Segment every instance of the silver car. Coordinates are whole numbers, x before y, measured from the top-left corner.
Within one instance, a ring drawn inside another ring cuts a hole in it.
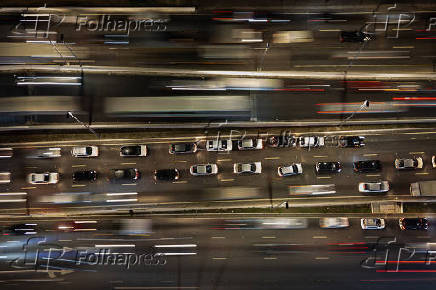
[[[250,174],[260,174],[261,172],[261,162],[254,162],[250,163],[235,163],[234,166],[234,173],[239,174],[247,173]]]
[[[248,150],[263,149],[263,143],[262,139],[250,138],[245,138],[243,139],[238,141],[238,149],[241,150]]]
[[[59,174],[57,173],[51,172],[47,172],[45,173],[32,173],[28,175],[28,182],[31,184],[55,184],[57,183],[59,179]]]
[[[80,157],[78,158],[85,157],[97,157],[99,152],[97,146],[78,146],[73,148],[71,152],[74,157]]]
[[[197,164],[199,165],[194,165],[190,167],[190,171],[191,175],[198,176],[210,175],[214,175],[218,173],[218,168],[216,164]]]
[[[416,158],[406,158],[396,159],[395,162],[395,168],[400,170],[407,169],[422,169],[423,167],[423,161],[422,157],[418,157]]]
[[[388,181],[379,181],[377,182],[369,182],[365,183],[363,182],[358,185],[359,192],[363,192],[370,193],[372,192],[377,193],[381,193],[388,192],[390,188],[389,183]]]
[[[285,176],[291,176],[301,174],[303,173],[302,163],[295,163],[288,166],[282,166],[278,167],[278,175],[282,177]]]
[[[206,145],[207,151],[218,151],[222,152],[223,151],[231,151],[232,149],[232,141],[229,139],[221,139],[219,140],[208,140]]]
[[[361,221],[361,228],[365,230],[372,230],[370,229],[377,230],[384,229],[385,227],[385,220],[381,218],[362,218]]]

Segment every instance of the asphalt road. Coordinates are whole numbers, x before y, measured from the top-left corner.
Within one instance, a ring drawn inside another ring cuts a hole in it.
[[[119,148],[124,144],[129,144],[133,142],[103,141],[99,143],[100,156],[96,158],[76,158],[71,156],[70,151],[74,144],[53,144],[52,147],[62,147],[62,157],[49,160],[27,158],[36,148],[28,145],[15,148],[13,158],[1,160],[1,171],[11,171],[12,183],[0,185],[0,193],[27,192],[27,207],[35,210],[49,206],[51,203],[42,203],[42,198],[58,193],[70,193],[76,196],[80,193],[95,193],[100,199],[91,205],[107,204],[108,200],[137,198],[136,204],[176,204],[182,202],[191,203],[213,201],[252,200],[280,200],[292,202],[304,201],[308,196],[292,194],[288,188],[303,185],[321,185],[334,184],[336,193],[331,196],[333,201],[335,197],[348,197],[352,199],[364,197],[357,189],[358,182],[385,180],[391,182],[391,189],[387,195],[365,197],[372,199],[410,196],[409,187],[411,182],[435,179],[430,159],[435,153],[433,148],[436,144],[431,131],[408,130],[397,133],[390,131],[364,132],[366,146],[362,148],[338,148],[333,141],[326,141],[326,147],[306,149],[300,148],[271,148],[266,146],[264,150],[234,151],[227,153],[209,152],[205,150],[205,137],[176,139],[177,142],[196,141],[200,150],[194,154],[169,155],[168,148],[171,138],[144,140],[144,144],[148,145],[149,155],[145,157],[124,158],[119,156]],[[137,168],[143,176],[135,183],[127,182],[113,183],[109,181],[111,170],[118,168]],[[61,181],[54,185],[33,185],[26,182],[26,175],[35,172],[59,172]],[[421,156],[424,161],[424,169],[399,172],[394,167],[394,158],[409,158]],[[359,160],[371,160],[376,158],[382,162],[383,170],[377,173],[354,173],[352,167],[352,163]],[[238,175],[233,173],[233,163],[261,161],[262,173],[258,175]],[[219,171],[217,175],[202,177],[190,175],[189,168],[192,164],[217,163]],[[180,179],[175,182],[155,182],[152,177],[155,169],[176,168],[180,171]],[[340,161],[343,168],[340,173],[319,175],[315,171],[315,163],[323,161]],[[293,163],[303,163],[303,175],[282,178],[277,175],[277,167]],[[96,170],[98,175],[97,181],[73,183],[71,176],[73,172],[87,169]],[[25,204],[21,203],[0,203],[4,209],[26,209]],[[88,207],[90,203],[67,204],[63,206]],[[232,131],[232,138],[237,140],[243,132]],[[128,200],[110,202],[116,204],[130,204]],[[316,197],[320,202],[330,195]],[[267,131],[260,135],[265,141]],[[231,132],[220,132],[223,137]],[[208,139],[217,138],[209,134]],[[138,193],[129,195],[121,193]]]
[[[399,231],[398,220],[388,219],[386,230],[360,230],[360,219],[350,219],[350,227],[343,229],[320,229],[317,218],[308,218],[307,228],[295,229],[285,225],[290,218],[243,218],[234,216],[225,218],[155,218],[152,222],[152,232],[127,236],[115,228],[116,220],[106,221],[97,220],[92,226],[95,231],[61,233],[56,227],[66,222],[57,220],[47,221],[26,221],[38,224],[39,230],[37,235],[1,237],[1,289],[44,289],[48,287],[61,287],[65,289],[194,289],[285,289],[291,284],[293,289],[331,289],[335,288],[372,289],[385,289],[390,286],[399,289],[433,289],[435,268],[430,253],[435,236],[433,228],[428,231]],[[102,249],[123,255],[133,255],[165,253],[154,266],[138,264],[127,267],[124,263],[113,265],[109,262],[102,262],[95,266],[83,262],[95,262],[94,258],[85,261],[86,253],[103,253]],[[52,247],[51,258],[47,263],[48,251]],[[26,250],[24,255],[23,244]]]

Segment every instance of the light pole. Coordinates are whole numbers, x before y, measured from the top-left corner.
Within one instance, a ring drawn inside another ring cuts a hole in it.
[[[67,112],[67,118],[71,118],[73,119],[80,124],[86,128],[93,134],[98,138],[100,138],[98,134],[88,125],[79,120],[76,116],[74,116],[72,112],[68,111],[70,112]]]
[[[351,115],[342,121],[341,122],[339,125],[339,127],[343,126],[345,123],[346,122],[353,117],[356,113],[361,111],[369,107],[370,102],[368,101],[370,100],[365,100],[362,104],[359,109],[354,111]]]

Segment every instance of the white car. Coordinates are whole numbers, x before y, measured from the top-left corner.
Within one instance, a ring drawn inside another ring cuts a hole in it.
[[[59,178],[59,173],[47,172],[45,173],[32,173],[28,175],[28,182],[31,184],[55,184],[58,182]]]
[[[125,145],[127,146],[122,146],[120,149],[120,156],[123,157],[142,157],[147,156],[147,146],[145,145]]]
[[[249,138],[245,138],[243,139],[238,141],[238,149],[241,150],[248,150],[263,149],[263,143],[262,139]]]
[[[234,166],[234,173],[239,174],[245,173],[254,174],[260,174],[261,172],[261,162],[254,162],[250,163],[235,163]]]
[[[5,184],[10,183],[10,177],[11,173],[9,172],[0,172],[0,184]]]
[[[381,193],[388,192],[390,188],[389,183],[388,181],[381,181],[377,182],[369,182],[365,183],[363,182],[358,185],[359,192],[374,192]]]
[[[432,167],[435,168],[436,168],[436,157],[434,154],[432,157]]]
[[[312,136],[308,136],[306,137],[300,137],[299,140],[299,146],[303,148],[308,147],[320,147],[325,145],[325,139],[324,137]]]
[[[208,175],[213,175],[218,173],[218,168],[216,164],[197,164],[199,165],[194,165],[190,167],[190,171],[191,175],[197,176]]]
[[[385,220],[381,218],[362,218],[361,221],[361,228],[365,230],[373,230],[371,229],[377,230],[384,229],[385,227]]]
[[[422,157],[418,157],[416,158],[410,158],[396,159],[395,162],[395,168],[400,170],[407,169],[422,169],[423,167],[423,161]]]
[[[71,152],[74,157],[97,157],[99,152],[98,151],[98,147],[96,146],[78,146],[73,148]]]
[[[229,139],[222,139],[218,140],[208,140],[206,145],[207,151],[231,151],[232,149],[232,141]]]
[[[342,217],[329,217],[327,218],[320,218],[319,222],[321,228],[344,228],[349,227],[349,222],[348,218]]]
[[[301,174],[303,173],[302,163],[295,163],[288,166],[284,166],[278,167],[278,175],[281,176],[291,176]]]

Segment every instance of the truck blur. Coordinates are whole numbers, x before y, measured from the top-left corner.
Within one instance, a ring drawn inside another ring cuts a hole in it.
[[[410,192],[412,196],[436,196],[436,180],[432,180],[434,181],[423,181],[412,183],[411,182],[410,188]]]

